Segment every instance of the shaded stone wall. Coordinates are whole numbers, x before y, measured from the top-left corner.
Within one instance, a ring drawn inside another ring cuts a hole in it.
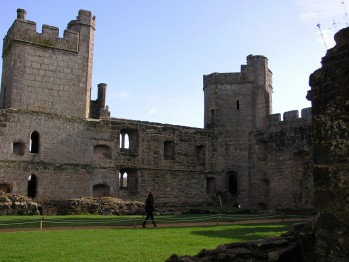
[[[265,128],[267,123],[267,117],[271,112],[272,74],[268,67],[268,59],[263,56],[258,56],[248,55],[246,65],[241,65],[241,72],[237,73],[216,73],[205,75],[203,80],[205,100],[204,127],[208,129],[221,132],[223,144],[216,146],[221,149],[217,164],[220,169],[224,171],[225,179],[225,190],[231,192],[232,196],[245,206],[249,205],[249,165],[248,161],[249,157],[249,134],[259,128]],[[236,183],[232,181],[236,179]],[[233,189],[237,186],[237,190]]]
[[[267,239],[256,242],[227,244],[218,247],[214,250],[203,250],[194,257],[187,256],[179,257],[173,254],[167,261],[177,262],[182,261],[272,261],[345,262],[349,260],[349,137],[349,114],[349,27],[339,31],[335,36],[336,46],[330,49],[322,60],[322,67],[310,75],[309,82],[311,89],[308,93],[307,97],[312,103],[313,161],[314,193],[314,203],[318,213],[315,220],[306,224],[293,226],[293,230],[282,237],[277,239]]]
[[[313,202],[312,149],[311,114],[311,108],[302,109],[302,117],[298,118],[298,111],[285,112],[282,122],[280,114],[276,114],[270,115],[267,129],[260,129],[251,135],[250,154],[250,205],[261,208],[274,209],[290,208],[295,209],[313,208]]]
[[[348,261],[349,255],[349,142],[349,49],[349,27],[339,31],[335,36],[336,46],[328,51],[326,55],[322,60],[322,67],[314,72],[310,77],[309,82],[311,89],[308,93],[307,98],[312,102],[313,114],[314,166],[314,184],[315,188],[314,199],[316,209],[320,211],[315,232],[316,236],[316,254],[319,261]]]
[[[216,191],[207,192],[207,178],[214,179],[216,186],[222,184],[221,173],[217,171],[216,160],[216,146],[219,138],[218,133],[207,130],[145,122],[119,119],[103,120],[85,120],[81,118],[20,110],[9,109],[0,111],[0,141],[2,145],[0,155],[0,184],[7,188],[13,193],[24,195],[28,194],[28,178],[34,175],[36,179],[35,200],[56,199],[66,199],[84,196],[104,195],[144,201],[149,191],[153,191],[158,205],[167,206],[184,206],[199,204],[212,201],[211,195]],[[39,149],[37,153],[30,152],[30,138],[33,131],[37,132],[39,139]],[[172,141],[174,146],[173,156],[170,160],[165,158],[165,141]],[[130,145],[126,148],[122,148],[120,141],[121,134],[128,134]],[[121,186],[119,177],[120,172],[127,173],[127,186]],[[22,151],[16,151],[16,144],[20,144]]]

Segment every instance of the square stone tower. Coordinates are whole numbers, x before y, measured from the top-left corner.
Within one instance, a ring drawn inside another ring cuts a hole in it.
[[[268,58],[258,55],[249,55],[247,58],[247,64],[241,66],[241,72],[231,73],[214,73],[204,76],[203,82],[204,98],[204,125],[206,129],[214,130],[221,133],[221,144],[217,146],[222,149],[219,153],[219,160],[217,164],[225,176],[225,189],[230,192],[232,196],[240,202],[248,203],[249,187],[249,134],[257,129],[263,128],[267,128],[267,121],[272,109],[272,73],[268,67]]]
[[[46,25],[42,25],[42,33],[36,32],[36,23],[26,19],[26,11],[22,9],[17,9],[17,18],[12,25],[4,39],[2,57],[3,55],[3,64],[0,101],[0,108],[12,108],[88,118],[90,114],[92,72],[95,20],[90,11],[80,10],[76,20],[71,21],[64,32],[64,37],[60,38],[58,28]]]

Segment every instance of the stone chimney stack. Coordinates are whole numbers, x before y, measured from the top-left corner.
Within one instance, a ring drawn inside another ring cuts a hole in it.
[[[98,103],[98,108],[99,110],[107,108],[106,107],[106,92],[107,84],[105,83],[102,83],[98,84],[98,95],[97,99]]]
[[[26,20],[26,10],[22,9],[17,9],[17,19]]]

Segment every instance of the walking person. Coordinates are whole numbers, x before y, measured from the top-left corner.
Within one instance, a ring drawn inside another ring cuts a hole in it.
[[[148,195],[148,196],[145,203],[145,207],[146,215],[147,215],[143,223],[143,228],[147,227],[146,226],[146,224],[149,218],[151,219],[155,229],[157,226],[155,222],[153,212],[155,211],[154,204],[154,198],[152,193],[150,192]]]

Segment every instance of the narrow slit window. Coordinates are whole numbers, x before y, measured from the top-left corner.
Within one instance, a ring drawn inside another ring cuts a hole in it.
[[[236,102],[236,109],[239,110],[240,108],[240,103],[238,99]]]
[[[210,112],[210,123],[213,124],[214,124],[215,118],[215,112],[216,111],[212,110]]]
[[[205,157],[206,159],[205,155],[206,153],[205,146],[201,145],[196,147],[196,154],[197,162],[200,164],[205,164]]]

